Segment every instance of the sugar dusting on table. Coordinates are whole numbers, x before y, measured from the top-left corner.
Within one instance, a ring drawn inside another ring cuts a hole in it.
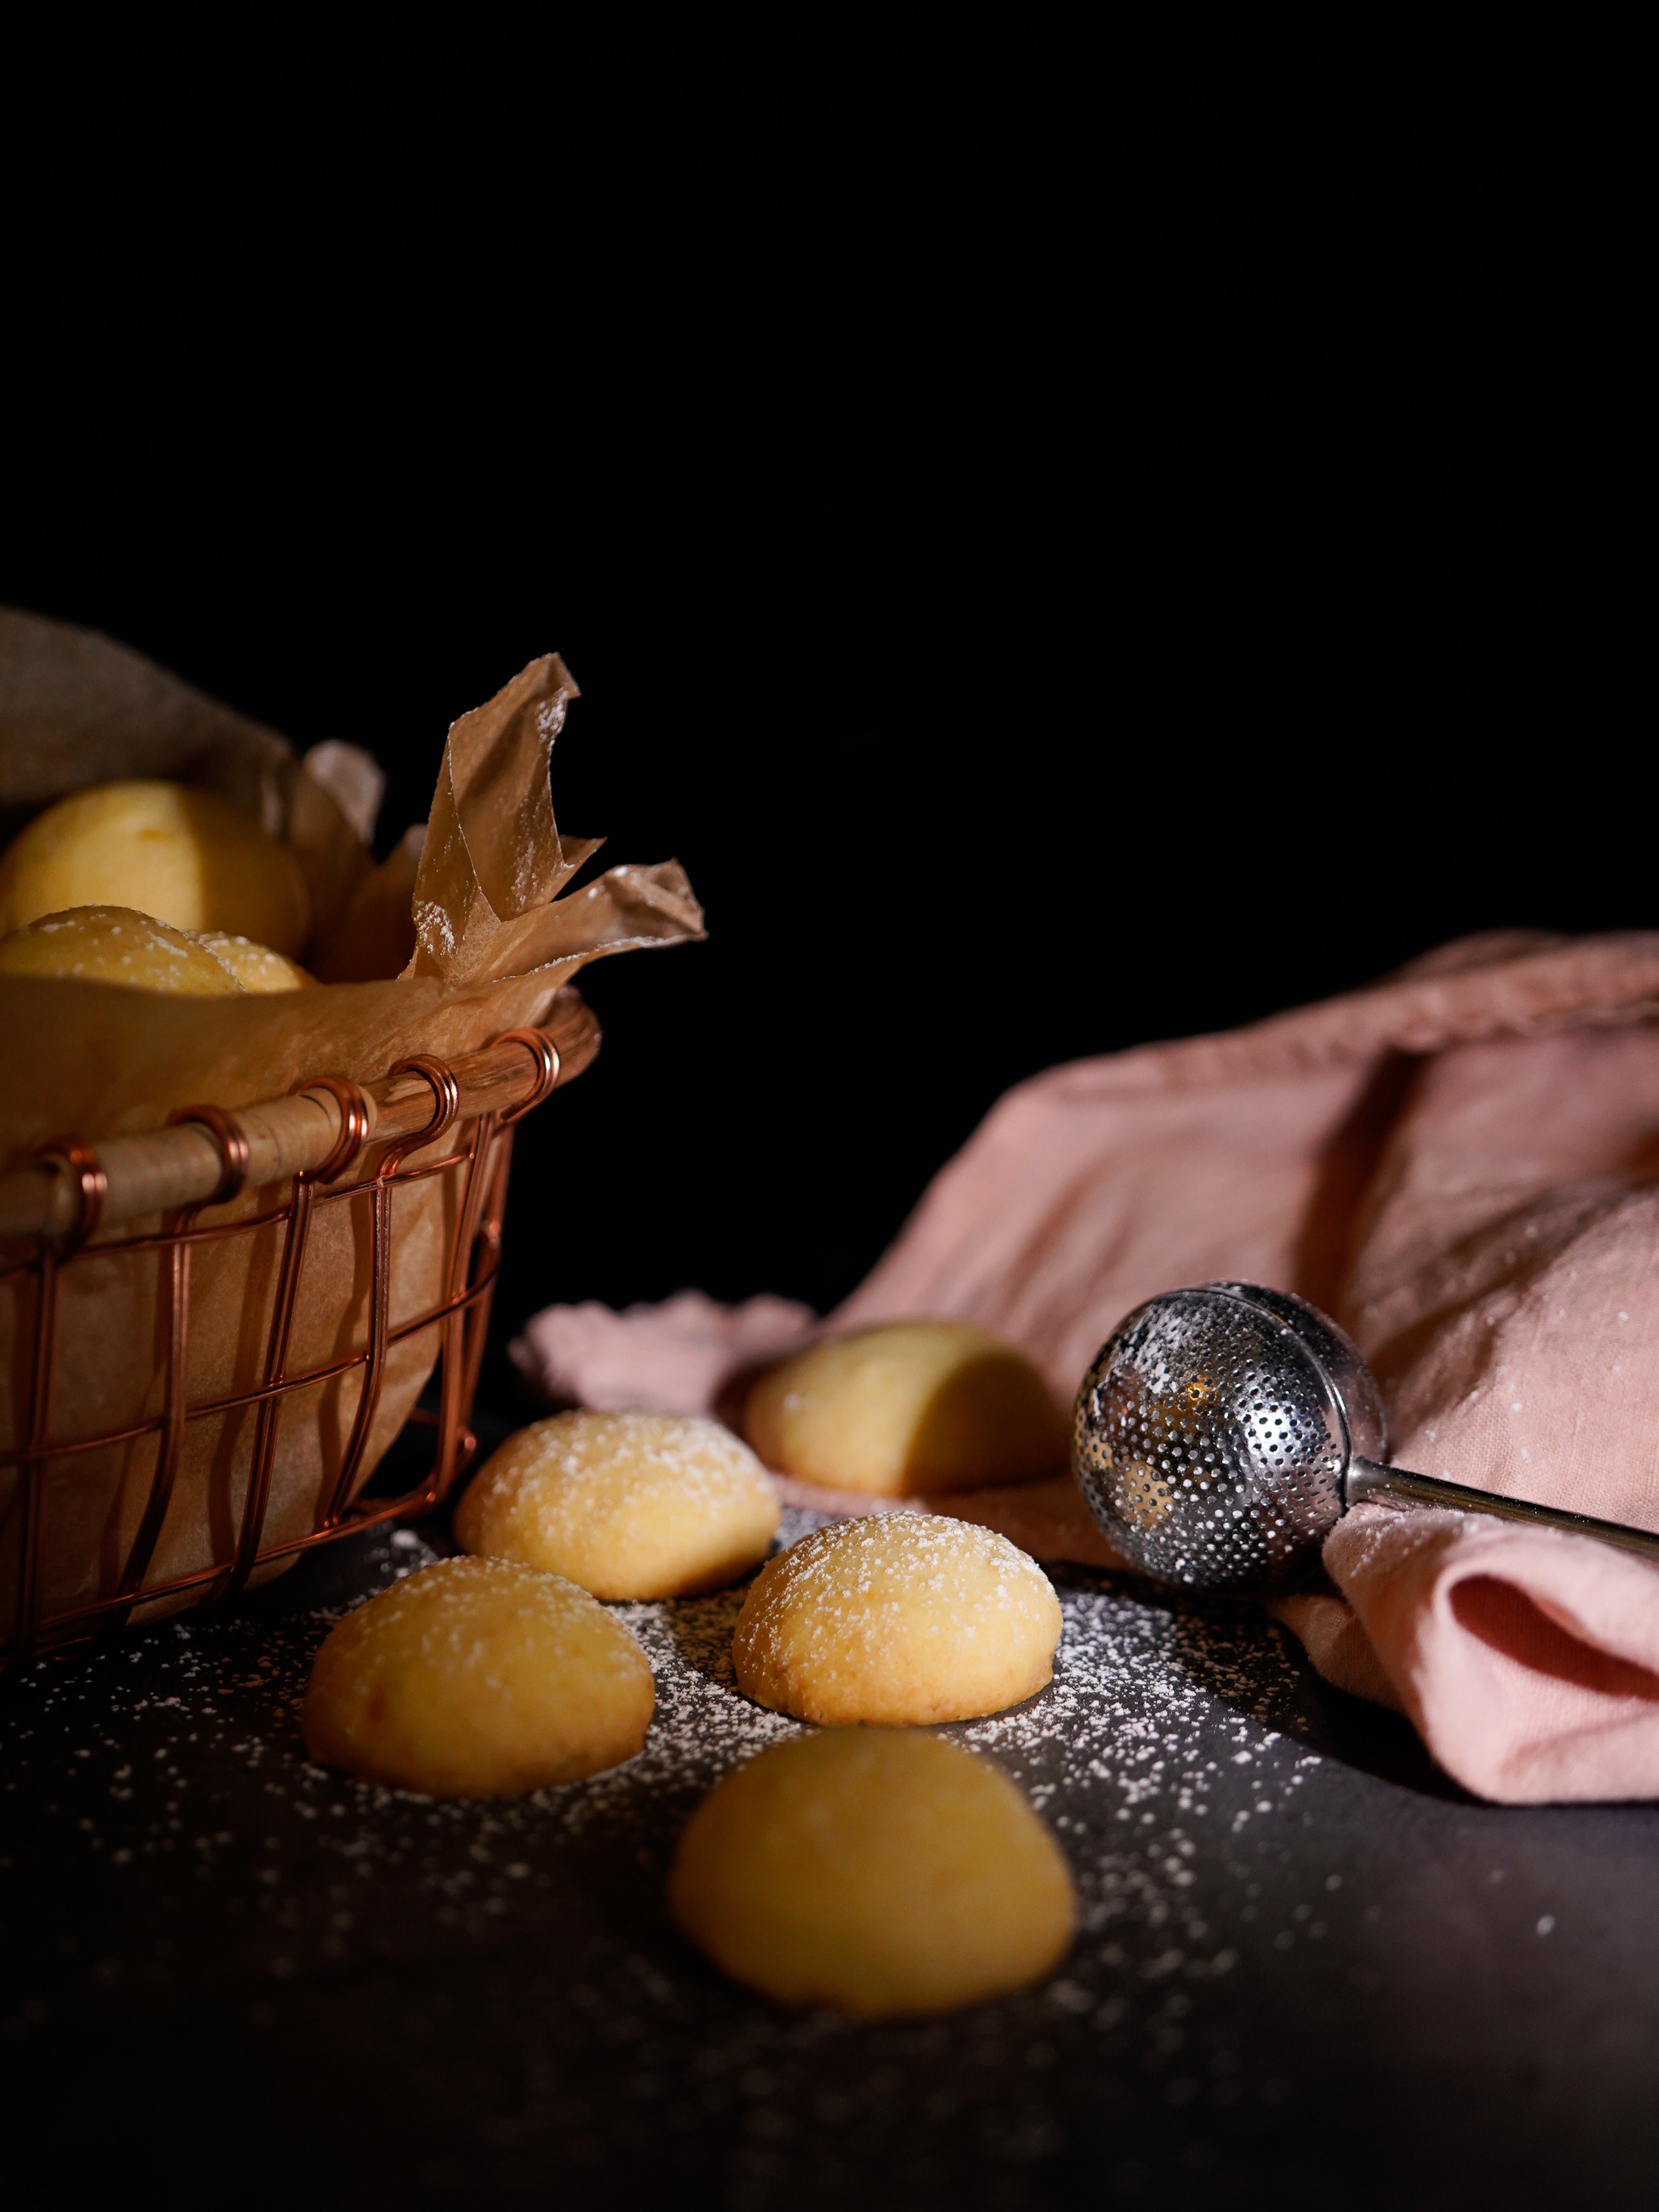
[[[309,1988],[384,1958],[494,1961],[504,1990],[524,1957],[548,1959],[529,2004],[550,2065],[573,2068],[600,2017],[621,2071],[615,2094],[676,2110],[734,2100],[748,2112],[732,2185],[768,2203],[767,2131],[815,2141],[832,2172],[849,2121],[880,2135],[897,2164],[929,2159],[943,2113],[957,2115],[979,2154],[1015,2167],[1052,2149],[1064,2096],[1204,2105],[1291,2095],[1223,2026],[1205,2026],[1206,1992],[1249,1961],[1362,1922],[1360,1897],[1340,1882],[1297,1896],[1273,1839],[1317,1778],[1305,1669],[1259,1613],[1205,1612],[1100,1574],[1056,1572],[1066,1624],[1051,1686],[1019,1709],[945,1731],[997,1761],[1026,1788],[1069,1855],[1084,1901],[1084,1937],[1048,1987],[939,2022],[856,2028],[823,2015],[793,2019],[721,1983],[673,1935],[660,1908],[661,1880],[683,1820],[714,1778],[799,1725],[743,1698],[732,1674],[731,1635],[745,1585],[698,1600],[615,1607],[646,1645],[657,1680],[657,1713],[642,1754],[606,1775],[517,1801],[447,1804],[356,1783],[307,1764],[295,1717],[314,1650],[349,1606],[441,1554],[408,1530],[368,1539],[335,1562],[332,1602],[310,1604],[300,1578],[222,1614],[166,1623],[84,1657],[31,1668],[5,1701],[3,1771],[15,1870],[56,1852],[77,1861],[83,1980],[47,2003],[46,1954],[3,2023],[14,2038],[38,2033],[55,2007],[94,2004],[159,1982],[240,1990],[249,2021],[269,2024]],[[598,2094],[582,2125],[603,2144],[608,2109]],[[530,2111],[511,2123],[526,2141],[555,2126]],[[789,1508],[781,1542],[820,1523]],[[996,2075],[1018,2061],[1017,2096]]]

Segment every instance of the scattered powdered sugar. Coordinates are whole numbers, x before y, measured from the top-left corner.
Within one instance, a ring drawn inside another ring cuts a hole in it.
[[[82,2030],[112,2008],[210,2002],[289,2050],[332,2051],[330,2008],[395,1961],[396,1997],[364,1996],[349,2069],[361,2087],[464,2033],[471,2071],[426,2069],[422,2125],[475,2159],[531,2158],[538,2172],[630,2172],[650,2141],[698,2146],[737,2210],[785,2203],[805,2172],[816,2186],[942,2187],[953,2174],[1017,2173],[1055,2153],[1084,2114],[1103,2115],[1124,2159],[1149,2159],[1171,2112],[1191,2112],[1194,2141],[1236,2107],[1271,2118],[1296,2087],[1255,2004],[1287,1952],[1311,1954],[1330,2002],[1387,1972],[1364,1869],[1291,1850],[1321,1782],[1319,1690],[1288,1641],[1255,1609],[1207,1609],[1086,1570],[1054,1571],[1065,1624],[1051,1686],[1017,1710],[946,1730],[1023,1784],[1069,1856],[1083,1903],[1083,1936],[1048,1986],[939,2021],[868,2027],[783,2014],[723,1982],[672,1931],[662,1884],[683,1822],[714,1779],[799,1726],[738,1691],[730,1646],[745,1585],[700,1599],[611,1607],[641,1638],[655,1674],[656,1713],[641,1756],[592,1780],[514,1800],[440,1803],[310,1766],[296,1721],[313,1656],[337,1619],[447,1548],[410,1529],[338,1545],[237,1607],[161,1623],[83,1655],[27,1668],[0,1704],[5,1842],[0,1889],[14,1961],[0,2030],[15,2039]],[[1522,1916],[1534,1949],[1539,1905],[1516,1884],[1486,1893]],[[787,1507],[781,1542],[823,1524]],[[1010,1586],[1038,1571],[1016,1553]],[[387,2188],[405,2151],[387,2142]]]
[[[1014,1711],[961,1726],[961,1739],[991,1753],[1026,1785],[1037,1808],[1060,1814],[1070,1844],[1091,1839],[1075,1868],[1085,1897],[1085,1925],[1096,1932],[1127,1919],[1178,1933],[1201,1948],[1215,1932],[1190,1900],[1199,1839],[1233,1839],[1255,1822],[1286,1814],[1321,1757],[1295,1749],[1264,1717],[1296,1697],[1300,1680],[1282,1647],[1264,1653],[1259,1633],[1228,1637],[1219,1624],[1184,1618],[1163,1606],[1100,1592],[1070,1591],[1065,1601],[1066,1626],[1050,1690]],[[1227,1751],[1214,1742],[1218,1692],[1233,1706]],[[1238,1783],[1247,1769],[1257,1786],[1241,1803]],[[1060,1810],[1080,1795],[1089,1800],[1086,1814]],[[1285,1716],[1292,1727],[1308,1728],[1304,1714]],[[1190,1966],[1205,1972],[1201,1952]]]

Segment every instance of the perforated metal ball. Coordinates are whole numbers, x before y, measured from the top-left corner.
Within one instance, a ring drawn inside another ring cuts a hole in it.
[[[1381,1459],[1386,1448],[1382,1407],[1368,1370],[1350,1341],[1312,1307],[1289,1294],[1243,1284],[1218,1284],[1165,1293],[1130,1313],[1097,1356],[1079,1389],[1075,1413],[1075,1471],[1093,1516],[1113,1545],[1150,1576],[1193,1589],[1233,1595],[1265,1595],[1294,1587],[1316,1570],[1322,1540],[1343,1511],[1342,1480],[1351,1455]]]

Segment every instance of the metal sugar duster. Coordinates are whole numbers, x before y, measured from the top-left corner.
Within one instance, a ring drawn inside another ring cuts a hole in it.
[[[1076,1401],[1074,1461],[1079,1482],[1095,1520],[1115,1547],[1143,1571],[1164,1582],[1224,1595],[1266,1595],[1295,1587],[1317,1570],[1323,1539],[1351,1505],[1369,1497],[1443,1506],[1570,1531],[1659,1559],[1658,1534],[1389,1467],[1382,1398],[1361,1354],[1333,1322],[1294,1294],[1231,1281],[1168,1291],[1127,1316],[1088,1370]]]

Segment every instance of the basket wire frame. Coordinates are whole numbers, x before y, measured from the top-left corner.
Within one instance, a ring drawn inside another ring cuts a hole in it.
[[[198,1215],[240,1194],[250,1150],[233,1116],[211,1105],[183,1109],[172,1118],[203,1125],[218,1148],[222,1175],[210,1197],[167,1214],[159,1232],[92,1244],[108,1184],[93,1148],[74,1140],[43,1155],[69,1175],[80,1196],[73,1227],[5,1273],[35,1277],[34,1326],[23,1442],[0,1456],[21,1473],[21,1509],[14,1631],[0,1663],[13,1669],[37,1653],[118,1632],[139,1604],[196,1592],[198,1604],[234,1595],[258,1567],[377,1523],[429,1512],[442,1501],[477,1449],[470,1425],[496,1275],[514,1125],[550,1094],[560,1079],[560,1054],[544,1030],[520,1028],[494,1041],[523,1045],[534,1062],[531,1091],[518,1104],[477,1115],[460,1148],[434,1162],[404,1164],[443,1139],[459,1120],[460,1089],[452,1066],[431,1054],[398,1062],[389,1077],[418,1075],[432,1088],[434,1109],[425,1127],[386,1145],[369,1176],[342,1182],[371,1145],[371,1105],[358,1085],[328,1077],[300,1087],[327,1091],[340,1107],[340,1138],[320,1166],[293,1177],[286,1203],[234,1222],[201,1225]],[[99,1259],[148,1251],[160,1254],[164,1350],[161,1412],[117,1431],[51,1441],[61,1275],[89,1252]],[[43,1614],[41,1592],[43,1540],[53,1463],[154,1434],[159,1442],[143,1510],[111,1594]],[[276,1222],[284,1228],[260,1383],[254,1389],[191,1403],[188,1376],[192,1256],[204,1243],[253,1234]],[[207,1566],[149,1583],[145,1579],[171,1504],[187,1423],[256,1407],[249,1479],[229,1553]],[[368,1340],[362,1349],[325,1364],[289,1371],[289,1352],[304,1259],[317,1208],[366,1199],[373,1212]],[[285,1400],[359,1368],[365,1373],[346,1448],[332,1480],[324,1480],[309,1532],[278,1543],[262,1542]],[[433,1465],[416,1487],[392,1499],[353,1500],[392,1344],[437,1326],[437,1407],[416,1407],[410,1419],[436,1429]],[[460,1177],[460,1195],[437,1303],[393,1327],[390,1321],[394,1188],[444,1175]]]

